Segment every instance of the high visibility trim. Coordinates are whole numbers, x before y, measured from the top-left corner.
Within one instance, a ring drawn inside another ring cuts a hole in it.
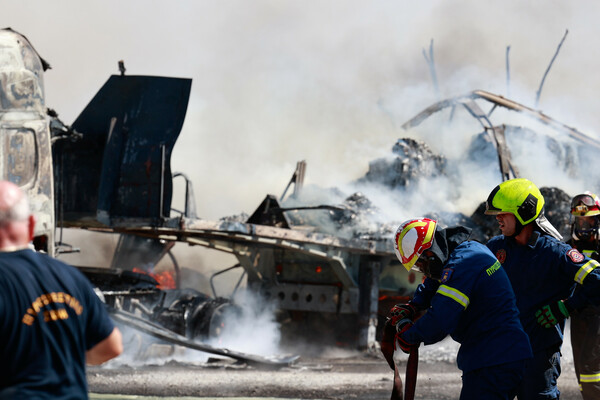
[[[424,244],[428,244],[432,242],[434,233],[435,232],[435,228],[437,224],[430,224],[428,227],[427,232],[423,241]],[[428,246],[431,247],[431,245]]]
[[[591,271],[600,266],[598,262],[594,260],[590,260],[579,269],[574,278],[575,282],[582,284],[584,280]]]
[[[582,250],[581,252],[588,257],[591,257],[595,251],[593,250]]]
[[[437,291],[440,294],[448,297],[454,300],[461,305],[466,309],[470,303],[470,299],[466,295],[459,291],[446,285],[440,285]]]
[[[598,374],[580,374],[580,382],[583,383],[600,382],[600,373],[596,373]]]

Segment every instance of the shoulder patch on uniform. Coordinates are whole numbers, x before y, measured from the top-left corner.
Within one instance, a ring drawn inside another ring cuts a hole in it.
[[[454,269],[448,268],[442,270],[441,281],[441,283],[445,283],[449,281],[452,275]]]
[[[566,255],[575,263],[579,263],[583,261],[584,259],[584,255],[580,253],[577,249],[573,248],[567,252]]]
[[[506,251],[503,249],[499,249],[499,251],[498,249],[495,256],[502,265],[505,262],[506,258]]]

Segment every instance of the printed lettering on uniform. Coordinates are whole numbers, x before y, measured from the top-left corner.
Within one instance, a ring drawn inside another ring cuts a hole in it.
[[[583,261],[584,259],[584,255],[580,253],[577,249],[572,248],[572,249],[567,252],[566,255],[575,263],[579,263]]]
[[[499,269],[501,268],[501,265],[499,261],[496,261],[492,266],[486,269],[486,272],[488,276],[490,276]]]
[[[27,309],[26,313],[22,318],[22,323],[31,326],[42,309],[44,307],[53,304],[63,304],[74,310],[77,315],[81,315],[83,311],[83,307],[77,299],[66,293],[61,292],[55,293],[43,294],[33,301],[30,308]],[[42,313],[45,322],[69,319],[69,315],[66,309],[62,308],[45,310]]]
[[[441,281],[441,283],[445,283],[449,281],[452,275],[453,271],[451,268],[447,268],[442,270]]]
[[[506,251],[503,249],[499,249],[496,253],[496,257],[501,264],[502,264],[505,262],[506,258]]]

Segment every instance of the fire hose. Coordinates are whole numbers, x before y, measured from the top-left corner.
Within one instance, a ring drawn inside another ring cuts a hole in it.
[[[405,375],[405,383],[404,388],[398,367],[393,357],[394,351],[394,347],[395,327],[390,324],[386,324],[383,331],[383,336],[381,342],[381,350],[390,367],[394,369],[394,376],[392,393],[390,400],[414,400],[418,369],[418,357],[419,359],[418,349],[419,345],[415,345],[411,347],[407,363]]]
[[[390,400],[414,400],[416,386],[418,367],[418,345],[411,348],[407,363],[405,376],[404,395],[403,394],[403,385],[398,371],[398,367],[394,362],[394,381],[393,388]]]
[[[403,400],[403,386],[402,381],[399,374],[397,365],[395,365],[394,372],[394,376],[393,387],[391,396],[390,400]]]

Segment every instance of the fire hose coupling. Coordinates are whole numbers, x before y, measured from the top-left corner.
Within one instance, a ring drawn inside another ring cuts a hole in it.
[[[559,300],[558,302],[552,303],[544,306],[536,312],[535,316],[539,324],[545,328],[550,328],[562,322],[571,315],[567,305],[564,300]]]

